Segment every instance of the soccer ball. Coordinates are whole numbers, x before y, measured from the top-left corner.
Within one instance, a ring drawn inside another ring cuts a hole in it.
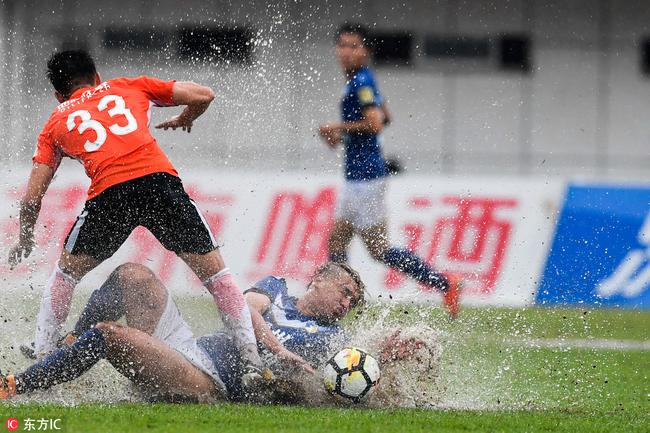
[[[369,395],[373,393],[379,383],[380,375],[380,370],[377,361],[363,350],[352,347],[346,347],[328,360],[324,367],[323,377],[325,389],[337,399],[357,403],[366,399]]]

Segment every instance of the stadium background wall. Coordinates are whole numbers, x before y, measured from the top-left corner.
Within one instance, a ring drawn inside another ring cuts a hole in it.
[[[441,177],[408,175],[391,179],[388,190],[390,234],[394,242],[416,251],[439,269],[463,276],[465,305],[523,306],[532,304],[638,308],[650,308],[650,185],[620,184],[568,184],[536,178],[492,177],[467,177],[461,180]],[[307,176],[298,171],[261,178],[244,171],[218,172],[204,169],[182,172],[186,187],[201,209],[222,247],[222,251],[242,287],[268,274],[285,276],[295,292],[303,289],[315,267],[327,260],[327,236],[331,226],[340,180],[335,176]],[[12,270],[2,261],[0,267],[6,289],[27,296],[37,296],[60,252],[62,242],[83,205],[87,183],[79,167],[65,167],[47,195],[36,232],[38,247],[31,258]],[[130,260],[151,267],[177,295],[204,295],[202,285],[174,254],[166,251],[145,229],[138,229],[116,255],[82,281],[81,291],[95,289],[116,265]],[[354,241],[350,261],[362,273],[372,300],[437,304],[440,296],[373,261],[359,241]],[[28,169],[9,172],[5,181],[17,186],[0,188],[5,206],[0,214],[5,254],[17,235],[17,207]]]
[[[567,179],[648,181],[649,91],[647,77],[650,71],[650,3],[638,1],[437,1],[410,1],[396,9],[390,1],[330,2],[305,1],[274,5],[259,1],[242,3],[185,1],[127,2],[62,1],[52,5],[43,2],[6,0],[0,4],[0,81],[1,156],[5,172],[0,191],[14,206],[2,210],[6,246],[15,234],[16,202],[38,131],[56,104],[44,73],[46,58],[54,49],[84,47],[92,52],[104,77],[146,74],[165,78],[188,79],[213,86],[218,98],[191,133],[155,131],[160,143],[197,192],[207,187],[204,204],[223,227],[223,234],[230,263],[247,283],[259,272],[284,271],[304,280],[312,249],[320,250],[322,239],[311,239],[304,251],[277,250],[258,251],[276,193],[298,191],[290,205],[319,198],[331,204],[340,175],[340,155],[320,144],[315,132],[319,123],[336,118],[342,78],[333,57],[332,33],[347,18],[371,24],[380,44],[377,72],[382,92],[387,96],[395,119],[382,138],[386,154],[397,156],[406,168],[406,177],[393,179],[390,198],[392,238],[401,243],[420,238],[421,254],[436,256],[436,265],[482,276],[472,286],[471,302],[519,305],[533,302],[557,215],[563,205],[563,186]],[[14,285],[33,284],[38,291],[60,248],[58,244],[83,201],[82,175],[75,162],[65,161],[59,182],[71,182],[53,213],[44,239],[51,245],[39,252],[37,271],[24,280],[34,261],[17,273],[3,273]],[[510,233],[497,277],[490,277],[475,253],[484,247],[470,225],[455,225],[470,234],[454,238],[459,248],[449,257],[428,247],[435,234],[435,221],[452,228],[463,210],[506,219],[484,220],[494,228],[510,223]],[[427,299],[418,288],[373,264],[357,243],[352,255],[379,294],[402,293],[397,297]],[[126,252],[121,259],[144,258],[157,253],[153,242],[143,239],[144,245]],[[628,231],[643,240],[644,211],[638,211]],[[164,267],[183,286],[187,283],[183,266]],[[471,195],[499,201],[468,204],[454,199]],[[215,40],[228,49],[217,56],[204,41]],[[307,222],[323,232],[323,217],[314,213]],[[153,123],[171,114],[172,108],[152,111]],[[301,253],[302,267],[286,270],[293,258]],[[221,221],[219,206],[230,209]],[[302,242],[289,237],[293,249]],[[547,259],[545,272],[554,272]]]
[[[55,48],[84,46],[94,53],[103,76],[150,74],[166,78],[190,79],[213,86],[218,99],[190,136],[166,134],[162,142],[180,168],[201,166],[219,169],[226,167],[259,170],[297,170],[338,172],[336,161],[314,134],[319,123],[336,117],[337,102],[343,83],[332,53],[332,33],[342,21],[352,18],[371,25],[389,41],[409,41],[409,60],[387,58],[377,72],[382,91],[388,97],[395,119],[383,138],[386,151],[401,158],[409,172],[425,175],[466,173],[647,179],[649,124],[645,119],[650,109],[650,88],[646,78],[650,63],[650,46],[647,42],[650,3],[641,1],[535,0],[491,1],[470,0],[408,1],[397,7],[385,0],[288,2],[270,6],[264,1],[234,2],[175,1],[139,2],[116,0],[111,2],[63,0],[55,3],[7,0],[0,3],[0,86],[3,90],[0,111],[5,131],[0,137],[1,155],[9,163],[30,157],[36,135],[55,103],[44,75],[45,59]],[[180,33],[190,28],[237,27],[255,35],[245,61],[193,61],[180,48]],[[403,45],[395,50],[404,55]]]

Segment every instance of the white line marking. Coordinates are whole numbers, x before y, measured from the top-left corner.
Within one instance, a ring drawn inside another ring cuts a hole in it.
[[[621,350],[650,350],[650,341],[616,340],[618,339],[571,339],[549,338],[530,338],[532,339],[514,340],[509,340],[510,343],[521,344],[525,345],[529,347],[540,348],[578,349],[598,349]]]

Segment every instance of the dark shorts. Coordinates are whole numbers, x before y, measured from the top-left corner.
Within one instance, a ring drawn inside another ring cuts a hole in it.
[[[184,190],[181,180],[177,177],[166,173],[155,173],[112,186],[104,191],[98,196],[86,202],[85,206],[65,240],[65,250],[74,255],[85,254],[102,261],[112,256],[126,240],[136,227],[142,226],[148,229],[166,249],[178,253],[205,254],[216,249],[217,245],[207,223],[194,203]]]

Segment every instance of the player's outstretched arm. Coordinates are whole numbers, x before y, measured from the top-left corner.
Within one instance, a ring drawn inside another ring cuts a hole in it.
[[[363,118],[357,121],[324,124],[319,127],[319,134],[330,148],[335,148],[341,140],[344,134],[348,133],[357,134],[371,134],[375,135],[380,133],[385,125],[386,113],[388,113],[378,106],[373,106],[363,109]]]
[[[175,82],[173,86],[173,101],[177,104],[186,106],[182,113],[167,120],[157,125],[156,128],[166,130],[170,128],[174,130],[179,127],[188,132],[191,132],[193,121],[205,112],[216,95],[211,88],[191,82]]]
[[[315,371],[307,361],[298,355],[288,350],[284,346],[275,336],[269,326],[263,318],[262,313],[270,306],[270,299],[263,294],[252,292],[245,293],[245,299],[250,310],[252,322],[255,334],[257,340],[264,345],[275,355],[280,359],[296,365],[311,374],[315,374]]]
[[[331,149],[335,149],[341,141],[343,137],[343,134],[341,126],[343,124],[337,123],[331,123],[327,124],[324,124],[319,127],[319,135]]]
[[[27,190],[21,202],[20,215],[20,230],[18,243],[11,248],[9,256],[9,262],[12,267],[21,261],[23,257],[28,257],[33,249],[34,245],[33,232],[41,207],[42,200],[50,184],[54,174],[55,169],[47,165],[36,163],[33,167],[28,181]]]
[[[417,350],[426,345],[424,341],[413,337],[407,338],[401,337],[401,330],[396,330],[383,342],[380,348],[381,352],[379,358],[380,363],[389,363],[387,362],[402,360],[411,358]]]

